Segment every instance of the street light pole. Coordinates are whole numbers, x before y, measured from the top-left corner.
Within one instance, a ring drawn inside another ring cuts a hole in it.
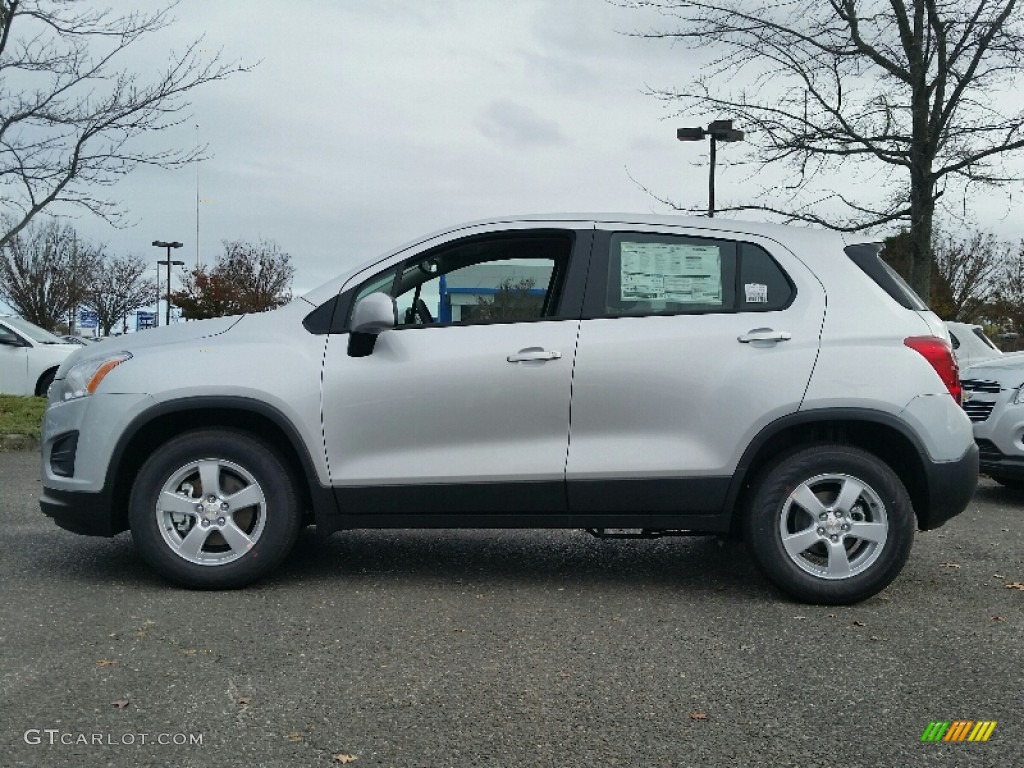
[[[167,287],[166,300],[167,302],[165,320],[165,325],[170,325],[171,287],[171,270],[172,266],[184,265],[183,261],[171,259],[171,249],[183,247],[182,242],[172,241],[162,241],[156,240],[151,243],[155,247],[166,248],[167,252],[167,256],[166,260],[157,260],[158,267],[165,264],[167,268]]]
[[[733,120],[714,120],[705,128],[677,128],[677,139],[681,141],[698,141],[710,137],[710,157],[708,191],[708,217],[714,217],[715,207],[715,173],[718,141],[731,142],[743,141],[745,132],[732,128]]]

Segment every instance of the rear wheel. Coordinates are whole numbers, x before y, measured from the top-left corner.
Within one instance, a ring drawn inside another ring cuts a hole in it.
[[[184,586],[199,588],[236,588],[252,583],[272,570],[289,554],[297,536],[301,520],[299,499],[293,481],[283,461],[270,446],[246,434],[227,430],[198,430],[178,436],[159,448],[140,470],[131,493],[129,515],[133,538],[142,557],[164,577]]]
[[[806,448],[781,459],[758,477],[745,521],[745,538],[755,560],[768,579],[789,595],[809,603],[846,604],[860,601],[881,591],[897,576],[908,558],[914,534],[914,516],[909,496],[896,474],[881,460],[866,451],[837,443]]]

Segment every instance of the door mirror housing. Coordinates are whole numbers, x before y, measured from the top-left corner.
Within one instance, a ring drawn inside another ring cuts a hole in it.
[[[353,333],[377,335],[396,326],[396,306],[394,298],[382,292],[375,292],[364,297],[357,302],[353,312],[351,329]]]
[[[395,327],[397,310],[394,298],[382,292],[376,292],[368,295],[358,301],[354,307],[348,344],[348,354],[352,357],[364,357],[372,354],[378,334]]]

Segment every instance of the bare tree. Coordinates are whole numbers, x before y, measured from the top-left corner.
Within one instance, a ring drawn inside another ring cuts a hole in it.
[[[655,8],[679,20],[674,30],[643,33],[645,37],[674,40],[710,52],[710,60],[689,87],[653,92],[684,110],[737,119],[747,133],[757,166],[785,169],[790,173],[784,185],[745,203],[720,210],[758,210],[850,231],[900,221],[910,222],[910,283],[927,301],[930,278],[933,217],[938,199],[955,188],[965,192],[971,184],[1000,185],[1013,179],[1000,163],[1008,152],[1024,147],[1024,111],[1015,106],[1024,59],[1024,33],[1018,0],[833,0],[817,3],[759,0],[643,0],[626,5]],[[858,171],[872,174],[863,199],[851,194]],[[840,215],[823,212],[827,206],[839,206]]]
[[[98,261],[97,254],[91,246],[80,241],[71,227],[52,220],[41,225],[33,225],[23,229],[0,246],[0,297],[24,318],[47,329],[52,329],[81,303],[86,287]]]
[[[1024,334],[1024,242],[1022,242],[1017,252],[1006,261],[993,292],[992,311],[995,316],[993,319],[1001,330],[1011,331],[1019,335]]]
[[[974,231],[959,235],[954,233],[936,232],[933,252],[934,264],[930,279],[930,308],[943,319],[964,322],[978,322],[984,319],[994,292],[1010,260],[1012,248],[1009,244],[998,241],[993,234]],[[909,232],[905,230],[898,235],[887,239],[882,256],[904,277],[908,276],[912,253],[912,240]]]
[[[104,189],[141,164],[173,169],[198,159],[202,148],[141,148],[136,140],[144,134],[166,130],[186,120],[187,93],[197,87],[248,69],[235,63],[221,63],[219,54],[200,54],[201,38],[191,43],[180,56],[172,55],[168,66],[149,83],[117,65],[144,37],[170,24],[169,8],[152,12],[135,11],[119,17],[106,10],[95,10],[72,0],[0,0],[0,205],[8,220],[0,235],[0,247],[18,234],[33,217],[56,202],[79,206],[115,224],[124,215],[118,203],[105,196]]]
[[[158,289],[154,281],[146,277],[147,265],[139,256],[128,256],[112,257],[102,254],[99,263],[93,272],[82,297],[81,305],[95,312],[102,335],[107,336],[116,323],[123,320],[130,313],[138,309],[152,305],[157,299]]]
[[[936,237],[934,250],[935,268],[943,287],[942,292],[934,295],[932,304],[944,319],[973,323],[983,320],[986,307],[996,287],[998,276],[1003,272],[1011,257],[1012,248],[1009,244],[998,241],[993,234],[975,231],[961,237],[943,232]]]
[[[274,240],[261,239],[255,243],[243,240],[222,242],[225,250],[218,263],[216,270],[235,287],[240,312],[260,312],[280,306],[291,300],[291,285],[295,271],[289,254],[283,251]]]
[[[291,300],[291,284],[295,271],[289,255],[274,241],[262,239],[255,243],[243,240],[223,242],[224,251],[212,269],[199,268],[182,274],[183,289],[172,295],[172,302],[181,308],[186,319],[198,319],[242,313],[265,311],[282,305]]]

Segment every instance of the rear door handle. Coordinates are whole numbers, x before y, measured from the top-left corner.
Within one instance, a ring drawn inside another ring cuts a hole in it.
[[[770,328],[756,328],[737,338],[740,343],[765,342],[778,342],[790,340],[792,336],[791,332],[781,331],[776,331]]]
[[[561,353],[557,351],[547,350],[537,347],[530,347],[519,350],[516,354],[510,355],[506,358],[508,362],[512,363],[527,362],[542,362],[557,359],[561,357]]]

